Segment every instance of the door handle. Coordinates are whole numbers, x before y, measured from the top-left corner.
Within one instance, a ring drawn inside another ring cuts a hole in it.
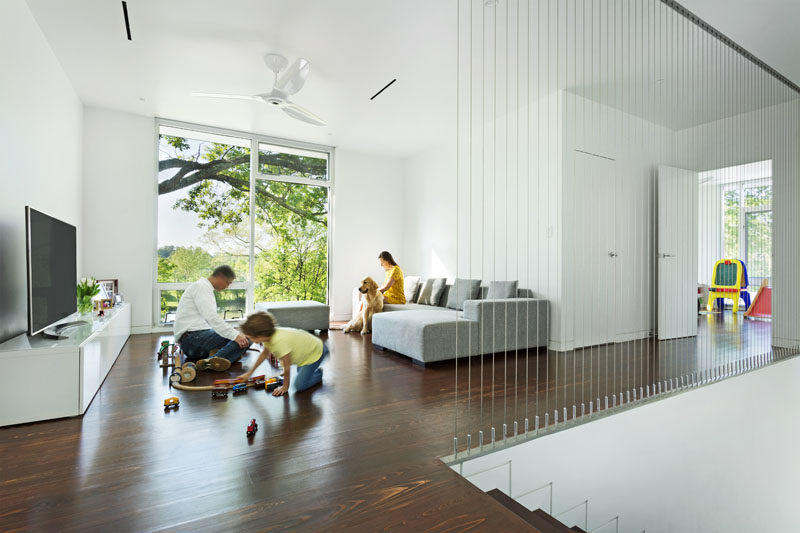
[[[663,253],[658,256],[662,258],[674,257],[677,256],[674,254]]]
[[[619,256],[618,255],[617,253],[612,251],[608,253],[609,257],[613,257],[612,258]]]

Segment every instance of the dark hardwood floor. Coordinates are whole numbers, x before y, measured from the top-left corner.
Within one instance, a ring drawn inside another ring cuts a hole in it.
[[[50,531],[154,531],[164,529],[190,531],[251,530],[276,531],[381,531],[527,531],[529,526],[436,459],[448,452],[448,435],[452,433],[452,365],[420,369],[398,354],[374,353],[368,337],[331,332],[332,356],[325,364],[324,384],[309,392],[276,399],[262,390],[214,401],[208,392],[169,391],[166,372],[158,367],[154,355],[159,335],[132,336],[84,417],[0,428],[0,531]],[[174,394],[182,401],[177,411],[164,412],[163,399]],[[252,417],[260,426],[253,440],[246,439],[245,428]],[[205,384],[221,374],[204,373],[199,380]],[[241,365],[233,365],[231,375],[241,372]],[[257,356],[252,351],[245,366]]]
[[[480,392],[479,358],[459,361],[459,397],[456,405],[453,361],[421,369],[401,355],[373,350],[369,337],[330,332],[331,357],[324,365],[324,384],[308,392],[276,399],[262,390],[214,401],[208,393],[169,390],[166,371],[158,367],[154,355],[159,335],[139,335],[131,337],[85,416],[0,429],[0,531],[48,531],[177,531],[261,530],[266,531],[530,531],[529,525],[440,462],[438,457],[452,453],[453,434],[492,425],[488,409],[493,400],[495,426],[523,419],[525,399],[529,417],[617,387],[649,382],[685,370],[756,353],[768,345],[769,324],[701,317],[701,332],[696,340],[661,343],[637,341],[557,354],[545,350],[495,355],[494,397],[490,392],[489,356],[484,356],[484,390]],[[163,412],[163,399],[174,394],[182,400],[177,412]],[[244,429],[252,417],[260,426],[255,438],[247,440]],[[222,376],[203,372],[198,380],[202,385]],[[243,365],[247,367],[257,355],[251,351]],[[237,363],[228,374],[235,375],[243,369]],[[520,370],[527,360],[529,381]],[[470,366],[472,379],[467,387],[466,367]],[[498,367],[505,360],[506,380]],[[539,382],[531,370],[539,367]],[[458,404],[458,428],[453,414]]]

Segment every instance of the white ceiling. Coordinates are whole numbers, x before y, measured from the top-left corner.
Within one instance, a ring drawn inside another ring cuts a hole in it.
[[[106,0],[28,0],[29,6],[84,104],[342,147],[367,153],[401,156],[411,154],[455,135],[456,4],[450,1],[412,0],[235,0],[127,0],[133,41],[126,39],[121,2]],[[291,99],[327,120],[327,128],[302,123],[265,104],[247,101],[207,99],[189,96],[191,92],[254,94],[268,91],[273,84],[272,74],[263,63],[263,54],[274,51],[284,54],[291,61],[301,56],[311,61],[311,72],[304,88]],[[395,77],[398,81],[372,102],[370,97]]]
[[[84,104],[335,146],[368,153],[405,156],[455,137],[456,0],[128,0],[133,41],[126,40],[121,4],[111,0],[28,0],[29,6]],[[565,79],[565,88],[676,129],[767,104],[754,93],[730,93],[731,102],[703,86],[709,75],[701,62],[711,51],[708,47],[701,57],[687,54],[692,72],[707,72],[693,83],[666,75],[648,61],[627,71],[590,74]],[[800,34],[794,26],[800,18],[800,0],[683,0],[686,7],[800,85]],[[272,75],[263,64],[262,55],[273,50],[284,54],[292,61],[299,56],[311,60],[311,74],[304,88],[292,99],[325,119],[330,126],[318,127],[302,123],[267,105],[246,101],[204,99],[190,96],[191,92],[255,94],[271,89]],[[712,98],[713,105],[697,105],[703,114],[676,114],[655,99],[629,98],[631,88],[636,95],[658,94],[672,102]],[[737,81],[742,75],[721,65],[715,76]],[[368,98],[395,77],[398,81],[372,102]],[[665,78],[664,84],[654,85],[659,78]],[[588,61],[576,55],[580,65]]]
[[[797,26],[800,21],[800,1],[796,0],[681,0],[681,4],[696,15],[746,49],[796,84],[800,86],[800,56],[797,52],[800,48],[800,33]]]

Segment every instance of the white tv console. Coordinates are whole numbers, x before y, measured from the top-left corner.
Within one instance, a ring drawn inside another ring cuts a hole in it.
[[[69,328],[63,332],[67,339],[59,340],[45,339],[41,334],[31,337],[23,334],[0,344],[0,364],[4,393],[4,397],[8,399],[0,408],[0,426],[80,415],[85,413],[131,333],[131,304],[123,303],[107,311],[105,317],[93,317],[93,324]],[[76,314],[66,318],[63,322],[85,319]]]

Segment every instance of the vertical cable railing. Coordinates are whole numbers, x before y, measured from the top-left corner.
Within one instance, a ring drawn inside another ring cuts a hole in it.
[[[516,292],[477,308],[478,321],[466,324],[476,336],[456,334],[453,454],[484,452],[625,407],[746,372],[797,353],[800,333],[792,303],[800,294],[800,278],[792,274],[800,246],[795,243],[793,205],[800,201],[798,150],[798,87],[672,0],[457,0],[457,34],[456,275],[481,280],[483,300],[497,282],[516,283]],[[769,277],[774,292],[772,322],[748,319],[724,305],[710,310],[698,302],[697,285],[712,286],[715,278],[710,266],[736,248],[752,276]],[[760,160],[769,164],[771,176],[761,176],[769,193],[741,185],[738,212],[726,198],[727,186],[749,183]],[[770,218],[748,218],[756,194],[769,195]],[[460,313],[457,328],[469,321]]]

